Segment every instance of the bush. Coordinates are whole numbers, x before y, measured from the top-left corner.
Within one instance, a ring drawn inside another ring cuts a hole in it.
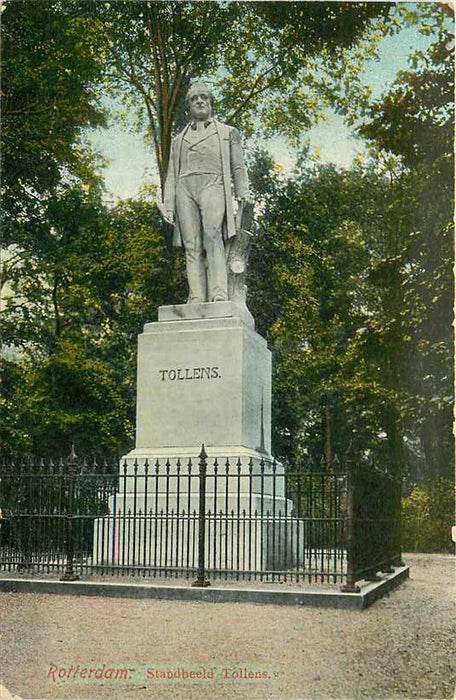
[[[451,528],[454,523],[454,488],[450,481],[443,478],[439,478],[427,483],[415,485],[408,494],[402,500],[402,534],[403,550],[413,552],[452,552],[454,548],[451,537]]]

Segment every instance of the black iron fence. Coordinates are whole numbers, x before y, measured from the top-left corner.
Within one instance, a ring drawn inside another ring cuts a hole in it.
[[[0,569],[4,571],[58,572],[63,580],[75,580],[82,574],[159,576],[195,578],[194,585],[203,586],[216,578],[342,584],[345,590],[356,590],[356,580],[373,578],[378,571],[390,571],[394,564],[400,564],[400,485],[388,476],[363,466],[333,473],[290,468],[265,459],[209,459],[203,448],[197,460],[171,457],[165,460],[126,459],[119,465],[79,462],[73,450],[69,460],[48,463],[31,461],[0,466]]]

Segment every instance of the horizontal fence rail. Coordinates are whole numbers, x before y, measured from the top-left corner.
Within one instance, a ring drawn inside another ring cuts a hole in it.
[[[386,475],[352,469],[335,473],[288,467],[269,460],[211,460],[203,449],[198,459],[125,460],[119,465],[79,462],[73,450],[69,460],[45,463],[31,461],[0,466],[0,570],[7,571],[58,572],[65,581],[89,574],[196,578],[193,585],[204,586],[214,579],[273,581],[301,581],[344,585],[346,590],[354,590],[356,580],[369,577],[400,562],[400,487]]]

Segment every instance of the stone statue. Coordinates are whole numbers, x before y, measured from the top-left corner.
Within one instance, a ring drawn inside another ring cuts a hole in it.
[[[234,128],[213,119],[213,97],[209,89],[202,83],[192,84],[185,99],[192,120],[172,141],[168,170],[164,192],[164,202],[159,207],[166,221],[174,227],[173,244],[184,247],[189,291],[188,303],[232,301],[245,302],[245,272],[251,235],[248,231],[253,217],[253,204],[249,197],[249,185],[239,132]],[[232,184],[238,207],[236,213],[233,205]]]

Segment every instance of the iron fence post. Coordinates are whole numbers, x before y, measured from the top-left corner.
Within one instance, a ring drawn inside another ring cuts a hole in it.
[[[77,471],[77,458],[73,444],[71,453],[68,459],[68,472],[67,476],[68,492],[68,503],[66,521],[66,536],[64,542],[66,561],[66,565],[64,575],[59,579],[62,581],[74,581],[79,580],[79,576],[75,573],[73,568],[74,550],[74,534],[73,527],[75,487],[75,479]]]
[[[387,482],[389,484],[388,491],[388,507],[387,512],[388,522],[387,531],[388,535],[387,544],[387,559],[380,569],[381,573],[386,574],[394,573],[395,570],[393,566],[395,545],[398,534],[397,529],[397,514],[396,493],[395,489],[397,485],[395,481],[392,480]]]
[[[198,545],[198,568],[197,579],[193,582],[192,586],[197,587],[206,587],[210,585],[210,581],[205,576],[205,542],[206,500],[206,485],[207,463],[207,456],[203,443],[199,459],[199,522]]]
[[[354,469],[353,465],[350,461],[347,466],[347,539],[346,543],[347,557],[347,568],[346,581],[345,585],[341,586],[341,591],[344,592],[356,593],[360,592],[360,587],[356,586],[355,561],[355,529],[354,494]]]
[[[395,568],[393,567],[391,563],[387,563],[389,564],[385,564],[381,569],[381,573],[388,574],[394,573],[395,572]],[[378,580],[378,578],[374,580]]]
[[[401,567],[406,565],[403,559],[402,552],[402,497],[403,479],[402,474],[397,478],[396,487],[396,511],[397,519],[396,524],[397,528],[398,548],[398,555],[394,557],[393,561],[397,566]]]

